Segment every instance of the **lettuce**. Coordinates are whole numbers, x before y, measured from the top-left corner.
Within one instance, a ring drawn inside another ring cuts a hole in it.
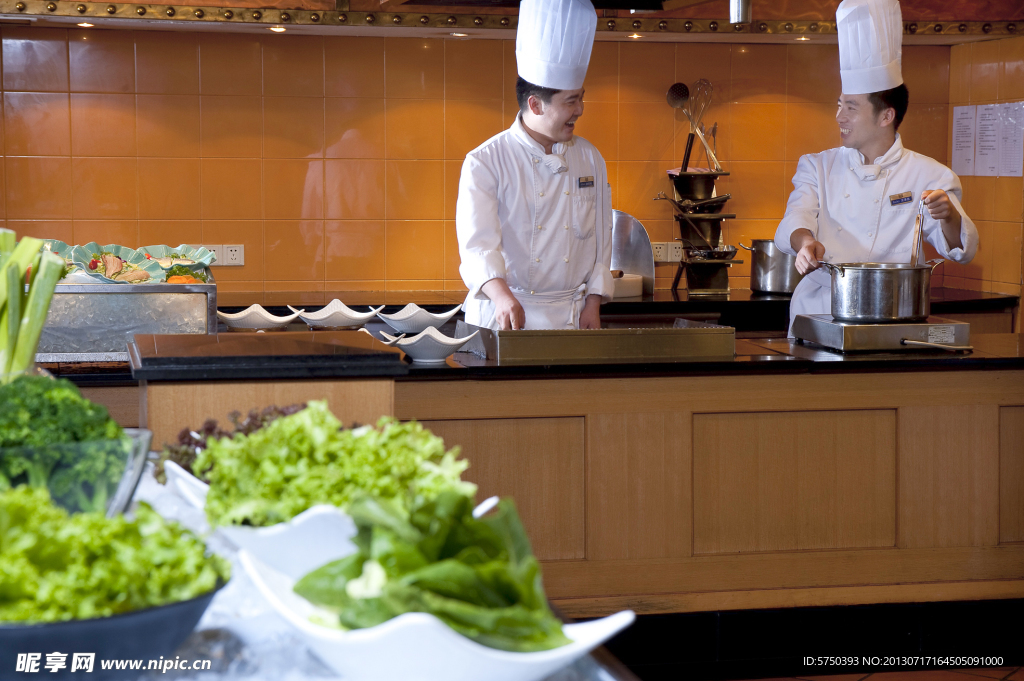
[[[376,426],[345,430],[323,401],[312,401],[300,412],[279,418],[251,434],[235,433],[231,438],[209,438],[206,449],[199,452],[193,464],[193,473],[209,480],[210,488],[204,509],[212,526],[239,524],[266,526],[284,522],[317,504],[330,504],[345,509],[357,495],[366,493],[393,501],[402,509],[420,500],[429,500],[450,489],[472,496],[476,486],[459,478],[469,462],[457,460],[458,448],[446,452],[443,441],[414,422],[402,423],[383,417]]]
[[[0,622],[48,622],[103,617],[190,599],[208,592],[229,578],[229,564],[217,555],[206,556],[204,543],[175,523],[165,521],[145,504],[138,508],[134,521],[119,515],[108,520],[102,513],[70,514],[53,504],[46,489],[23,486],[0,493]]]
[[[477,520],[472,515],[472,499],[455,491],[448,491],[407,511],[391,501],[370,496],[359,497],[348,509],[359,530],[356,540],[359,552],[311,571],[295,584],[294,591],[311,602],[338,614],[338,625],[349,629],[374,626],[406,612],[424,612],[433,614],[459,633],[488,647],[517,652],[548,650],[569,643],[545,599],[539,567],[512,500],[502,499],[495,512]]]

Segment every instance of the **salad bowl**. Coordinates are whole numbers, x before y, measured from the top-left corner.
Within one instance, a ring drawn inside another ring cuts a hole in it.
[[[414,362],[424,364],[443,364],[448,356],[459,350],[463,346],[479,334],[479,329],[470,335],[462,338],[450,338],[434,327],[428,327],[413,337],[395,337],[381,331],[380,335],[384,338],[387,345],[400,349],[412,358]]]
[[[420,333],[429,327],[438,328],[450,319],[463,308],[461,304],[449,311],[437,314],[430,313],[414,303],[410,303],[396,313],[390,314],[377,313],[379,317],[399,333],[414,334]]]
[[[226,313],[218,311],[217,316],[232,330],[266,330],[281,329],[285,327],[302,314],[304,310],[294,311],[292,315],[280,316],[272,315],[259,304],[255,304],[238,313]]]
[[[215,254],[204,247],[193,247],[186,244],[182,244],[175,248],[165,245],[156,245],[143,247],[137,250],[145,256],[149,254],[151,261],[156,261],[161,268],[165,270],[177,265],[183,266],[193,270],[199,270],[209,266],[216,261]]]
[[[573,642],[552,650],[524,653],[505,651],[486,647],[460,635],[433,615],[417,612],[406,613],[371,628],[345,631],[327,623],[337,619],[333,614],[310,603],[292,591],[295,580],[269,566],[247,551],[239,553],[241,566],[273,608],[298,631],[303,640],[321,660],[345,678],[355,681],[480,681],[537,681],[574,662],[631,624],[635,617],[633,611],[623,611],[605,618],[584,623],[564,625],[563,632]]]
[[[148,259],[140,252],[125,246],[114,244],[101,246],[94,241],[84,245],[73,246],[70,256],[75,265],[84,273],[94,280],[106,283],[113,283],[126,284],[132,282],[110,278],[97,270],[90,269],[89,264],[94,260],[96,255],[112,254],[116,256],[133,269],[140,270],[149,274],[149,278],[139,283],[150,283],[164,281],[167,276],[159,264]]]
[[[293,580],[297,580],[317,567],[344,557],[356,550],[351,540],[356,534],[355,524],[349,516],[335,506],[317,504],[288,521],[267,527],[229,526],[216,527],[216,532],[240,549],[247,551],[268,566]],[[164,466],[170,487],[189,504],[198,510],[203,510],[209,486],[172,461],[165,461]]]
[[[348,307],[338,299],[333,299],[330,303],[320,310],[307,313],[288,306],[293,312],[299,312],[300,319],[312,328],[323,329],[340,329],[360,327],[379,313],[384,307],[383,305],[375,309],[371,308],[368,312],[358,312]]]

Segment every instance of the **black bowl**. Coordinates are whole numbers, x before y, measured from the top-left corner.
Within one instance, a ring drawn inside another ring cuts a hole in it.
[[[711,198],[715,187],[715,180],[721,176],[728,176],[729,172],[691,172],[681,173],[671,176],[677,193],[681,199],[687,199],[695,201]]]
[[[0,623],[0,678],[21,677],[16,671],[18,653],[41,653],[38,669],[41,677],[48,679],[137,679],[147,670],[149,661],[173,656],[174,652],[191,633],[221,586],[209,592],[189,600],[101,618],[37,624]],[[95,653],[93,672],[87,675],[81,670],[71,673],[73,653]],[[102,670],[102,660],[142,660],[141,670]],[[45,668],[48,653],[65,653],[66,668],[54,673]]]

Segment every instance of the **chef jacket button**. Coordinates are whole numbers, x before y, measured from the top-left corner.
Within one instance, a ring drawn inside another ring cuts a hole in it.
[[[564,262],[568,263],[569,261],[569,259],[567,258],[563,258]]]
[[[539,163],[539,159],[535,158],[533,158],[533,162],[535,163]]]
[[[537,230],[541,230],[542,228],[542,226],[538,225],[536,227]]]
[[[840,226],[838,226],[837,229],[837,231],[842,231],[842,227]]]
[[[570,192],[566,190],[565,192],[564,190],[564,194],[566,195],[569,195]]]
[[[869,237],[873,237],[873,233],[871,232],[870,232],[866,235]]]
[[[540,192],[539,195],[539,196],[543,197],[544,196],[544,192]],[[877,201],[876,202],[877,204]]]
[[[875,198],[874,203],[878,204],[876,203],[879,203],[879,201],[880,200],[876,199]]]
[[[568,230],[570,226],[566,225],[564,227],[565,230]]]
[[[540,260],[538,257],[535,261],[539,263],[540,261]]]
[[[844,196],[845,198],[849,198],[850,196],[850,194],[849,193],[845,193]]]
[[[530,293],[532,295],[534,295],[535,292],[531,290]]]

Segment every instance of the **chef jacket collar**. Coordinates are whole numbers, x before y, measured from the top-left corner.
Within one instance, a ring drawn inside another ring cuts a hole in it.
[[[526,129],[521,119],[521,112],[518,112],[512,128],[515,138],[529,150],[532,155],[540,158],[548,168],[557,174],[567,170],[567,164],[565,158],[565,153],[569,145],[564,143],[557,142],[553,145],[551,154],[546,154],[542,145],[533,138]]]
[[[904,148],[902,144],[901,136],[897,133],[894,143],[882,156],[876,158],[872,164],[867,164],[864,155],[854,149],[849,149],[848,154],[850,161],[850,168],[862,181],[873,181],[880,177],[882,170],[896,164],[903,155]]]

